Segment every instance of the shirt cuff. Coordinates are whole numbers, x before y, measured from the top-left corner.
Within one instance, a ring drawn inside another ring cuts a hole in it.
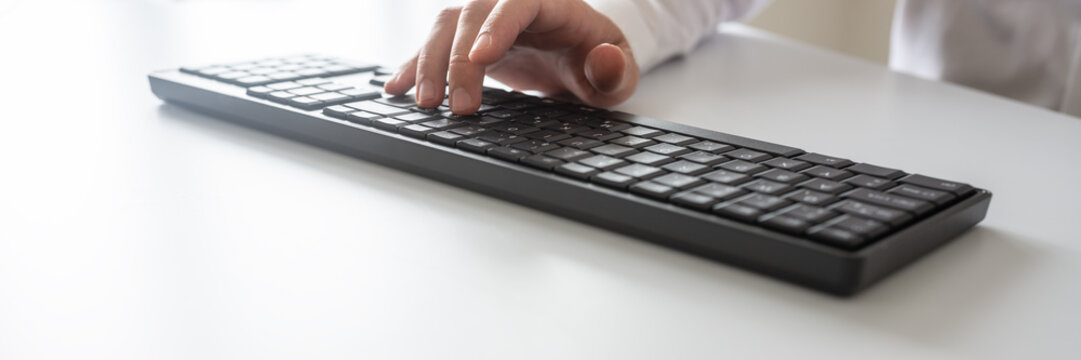
[[[629,44],[632,54],[640,69],[643,73],[657,64],[658,49],[655,35],[648,25],[642,12],[635,1],[625,0],[585,0],[589,5],[599,12],[607,16],[623,33]]]

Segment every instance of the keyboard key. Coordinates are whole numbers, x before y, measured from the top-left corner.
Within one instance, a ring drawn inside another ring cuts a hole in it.
[[[680,158],[702,164],[712,166],[724,162],[728,160],[725,156],[717,155],[704,151],[697,151],[692,153],[681,156]]]
[[[518,142],[510,146],[511,147],[531,152],[532,153],[537,154],[552,150],[559,148],[557,144],[547,142],[540,140],[528,140],[526,141]]]
[[[957,196],[964,196],[973,191],[973,187],[967,184],[943,180],[922,175],[914,174],[897,180],[900,182],[914,185],[930,189],[945,191],[949,192]]]
[[[288,92],[298,96],[307,96],[322,93],[325,91],[315,87],[301,87],[303,88],[298,88],[290,90]]]
[[[517,135],[523,135],[528,133],[540,131],[540,129],[511,122],[506,122],[498,124],[488,127],[493,130],[512,134]]]
[[[351,108],[339,105],[335,105],[323,109],[323,113],[329,116],[340,119],[346,119],[349,113],[356,111],[356,110]]]
[[[356,111],[349,113],[346,119],[348,121],[364,125],[372,125],[373,121],[382,117],[381,115],[375,114],[370,113],[362,111]]]
[[[845,200],[831,207],[833,209],[845,213],[875,220],[897,227],[907,222],[913,218],[911,215],[904,211],[878,206],[852,200]]]
[[[751,162],[760,162],[768,159],[771,157],[768,154],[747,149],[738,149],[736,150],[730,151],[723,154],[727,157],[746,161]]]
[[[585,131],[590,129],[587,127],[583,126],[573,123],[568,122],[564,122],[546,126],[545,128],[555,131],[560,132],[567,134],[575,134],[579,132]]]
[[[523,158],[532,154],[528,151],[510,147],[494,147],[488,149],[487,153],[492,156],[498,158],[505,160],[512,161],[516,162]]]
[[[797,160],[780,157],[776,157],[762,162],[762,164],[775,168],[780,169],[796,172],[809,168],[812,165],[804,161]]]
[[[824,208],[806,205],[804,204],[796,204],[777,211],[776,214],[783,215],[805,221],[812,224],[817,224],[838,216],[838,213]]]
[[[804,154],[797,157],[794,159],[806,161],[813,164],[836,168],[841,168],[852,165],[852,161],[846,159],[835,157],[814,153],[807,153],[809,154]]]
[[[754,174],[763,171],[767,169],[766,167],[758,164],[745,161],[741,160],[735,160],[718,165],[718,168],[731,171],[736,172],[747,174]]]
[[[808,229],[811,225],[811,224],[803,220],[782,215],[767,215],[759,218],[760,223],[769,228],[793,235],[800,235]]]
[[[628,147],[633,148],[638,148],[654,144],[657,142],[647,139],[629,135],[615,139],[611,140],[610,139],[609,143]]]
[[[808,235],[813,239],[826,244],[843,248],[856,248],[866,243],[866,239],[854,233],[837,228],[827,227],[817,227],[809,230]]]
[[[787,184],[794,184],[809,179],[806,175],[796,173],[786,170],[775,168],[757,174],[754,176],[761,178],[767,179],[771,181]]]
[[[427,135],[428,140],[436,143],[449,146],[454,146],[458,141],[466,139],[464,136],[447,131],[442,131],[433,133]]]
[[[884,234],[888,230],[887,226],[882,223],[873,220],[863,219],[849,215],[842,215],[823,224],[826,227],[831,227],[836,228],[850,232],[865,238],[872,239]]]
[[[345,104],[345,106],[364,111],[385,116],[391,116],[409,113],[409,111],[404,109],[389,106],[371,101],[359,101]]]
[[[731,171],[723,170],[716,170],[701,176],[702,178],[714,182],[730,185],[737,185],[751,180],[750,176]]]
[[[720,201],[718,199],[699,193],[687,191],[685,192],[674,194],[670,199],[673,203],[698,210],[707,211],[711,209],[711,207]]]
[[[449,129],[457,127],[466,125],[464,122],[447,119],[438,119],[422,122],[421,125],[422,125],[436,129],[443,130]],[[399,119],[402,117],[398,117]]]
[[[906,197],[928,201],[938,205],[942,205],[950,201],[955,198],[952,194],[948,192],[928,189],[908,184],[903,184],[890,190],[886,193],[901,195]]]
[[[275,80],[265,76],[261,75],[256,75],[254,76],[249,76],[236,79],[236,83],[243,86],[253,86],[267,84],[275,81]]]
[[[591,177],[590,180],[599,184],[619,189],[626,189],[631,184],[637,181],[635,178],[625,175],[612,172],[602,172]]]
[[[629,190],[633,193],[645,196],[659,200],[665,200],[677,191],[677,189],[649,181],[643,181],[630,186]]]
[[[435,117],[429,114],[417,113],[406,113],[392,116],[393,118],[411,123],[423,122],[435,119]],[[429,126],[432,127],[437,127],[435,126]]]
[[[580,137],[575,137],[559,141],[557,142],[561,145],[576,148],[582,150],[587,150],[599,146],[603,144],[602,142],[597,140]]]
[[[288,99],[289,99],[297,96],[285,91],[274,91],[276,92],[269,93],[267,99],[273,101],[280,103],[287,103]]]
[[[863,174],[890,180],[894,180],[908,174],[906,174],[899,170],[882,167],[864,163],[859,163],[846,168],[845,170],[859,174]]]
[[[832,194],[837,194],[853,188],[849,185],[819,178],[815,178],[811,180],[800,184],[797,186],[807,189]]]
[[[787,192],[791,189],[791,186],[784,184],[762,179],[760,179],[744,184],[741,187],[745,189],[764,194],[771,195],[778,195]]]
[[[645,150],[646,150],[663,155],[673,157],[679,156],[685,154],[690,153],[690,150],[684,147],[679,146],[665,143],[658,144],[646,147]]]
[[[855,186],[869,188],[880,191],[888,188],[892,186],[894,183],[888,180],[861,174],[844,180],[845,183]]]
[[[686,146],[692,149],[716,154],[729,151],[736,149],[730,145],[718,143],[710,141],[702,141]]]
[[[275,90],[268,87],[262,86],[255,86],[247,89],[246,92],[248,95],[257,97],[262,98],[266,98],[271,93],[275,91]]]
[[[289,105],[306,110],[311,110],[322,107],[324,103],[316,99],[304,96],[299,96],[297,97],[293,97],[288,100]]]
[[[578,136],[589,138],[602,141],[606,141],[618,138],[623,135],[622,134],[614,132],[604,129],[588,129],[590,130],[583,131],[576,134]]]
[[[617,168],[615,172],[641,179],[646,179],[663,174],[665,172],[659,168],[638,164],[632,164],[623,167]]]
[[[603,155],[598,155],[580,160],[578,162],[592,167],[604,170],[609,170],[627,164],[627,162],[619,159]]]
[[[646,165],[653,166],[659,166],[676,160],[670,157],[650,152],[642,152],[632,155],[628,156],[624,159],[626,160]]]
[[[312,78],[309,79],[296,80],[295,83],[305,86],[312,86],[324,84],[332,82],[328,79],[322,78]]]
[[[696,175],[704,173],[710,170],[709,166],[704,165],[684,160],[681,160],[662,166],[662,168],[668,171],[684,174],[692,175]]]
[[[655,129],[653,129],[640,126],[633,127],[621,130],[625,134],[639,137],[644,138],[649,138],[661,135],[664,133],[660,131]]]
[[[485,154],[488,148],[491,148],[495,146],[493,143],[477,139],[468,139],[460,141],[455,145],[459,148],[476,153]]]
[[[451,132],[468,137],[473,136],[484,133],[488,130],[482,127],[471,125],[466,125],[468,126],[457,127],[450,130]]]
[[[521,136],[503,133],[493,132],[488,132],[479,136],[478,139],[488,142],[493,143],[504,146],[509,145],[516,144],[522,142],[527,141],[527,138]]]
[[[623,146],[612,144],[607,144],[590,149],[592,152],[603,155],[614,157],[622,157],[633,154],[638,153],[634,149]]]
[[[392,118],[381,118],[372,121],[372,126],[382,129],[394,132],[397,132],[397,129],[402,126],[409,125],[408,122]]]
[[[825,206],[838,200],[838,197],[825,193],[818,192],[810,190],[802,189],[785,195],[784,198],[794,201],[816,206]]]
[[[539,129],[530,127],[524,130],[526,136],[530,138],[541,140],[548,142],[556,142],[567,139],[571,138],[571,136],[566,134],[553,131],[550,130],[532,131],[529,129]]]
[[[692,189],[692,191],[699,193],[721,200],[729,200],[744,194],[748,192],[747,191],[738,187],[714,183],[709,183]]]
[[[671,173],[652,178],[651,181],[667,186],[681,190],[700,185],[704,183],[704,181],[696,177],[675,173]]]
[[[321,101],[328,104],[340,103],[343,102],[353,100],[350,96],[343,94],[335,92],[328,92],[310,96],[313,98]]]
[[[282,82],[270,84],[266,85],[266,87],[276,90],[281,91],[290,90],[300,88],[305,86],[299,83],[291,81],[286,82]]]
[[[559,159],[565,161],[574,161],[588,157],[592,155],[592,153],[568,147],[563,147],[554,150],[548,151],[544,154],[547,156]]]
[[[558,166],[563,164],[563,160],[555,159],[550,158],[542,155],[535,155],[522,158],[522,163],[532,166],[537,169],[550,171]]]
[[[853,174],[847,171],[819,165],[820,166],[815,166],[802,172],[804,174],[821,178],[837,181],[853,176],[851,175]]]
[[[428,134],[435,131],[435,129],[418,124],[412,124],[399,127],[398,129],[401,134],[412,137],[422,139],[426,139]]]
[[[316,87],[325,91],[332,91],[330,92],[348,89],[352,88],[354,86],[350,85],[341,83],[329,83],[325,84],[316,86]]]
[[[586,180],[590,177],[600,172],[597,169],[576,163],[566,163],[555,168],[555,172],[584,180]]]
[[[675,145],[687,145],[699,142],[697,139],[687,136],[679,134],[673,133],[667,133],[669,134],[660,135],[652,138],[652,139],[660,142],[667,143]]]
[[[723,217],[737,220],[745,222],[753,222],[764,213],[756,208],[736,203],[728,204],[722,203],[717,205],[713,208],[713,212]]]
[[[370,91],[359,89],[347,89],[339,91],[339,93],[349,96],[353,101],[367,100],[376,99],[380,97],[381,93],[377,91]]]
[[[843,197],[869,203],[906,211],[918,215],[928,212],[933,208],[932,204],[926,201],[913,199],[902,196],[875,191],[863,188],[860,188],[844,194]]]
[[[790,201],[778,197],[762,194],[753,194],[738,200],[739,204],[756,208],[765,211],[774,211],[790,204]]]

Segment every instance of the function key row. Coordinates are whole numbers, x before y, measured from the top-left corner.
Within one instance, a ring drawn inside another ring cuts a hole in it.
[[[191,74],[245,87],[262,85],[279,82],[317,77],[329,77],[377,70],[379,66],[351,62],[334,58],[314,55],[299,56],[282,58],[272,58],[255,61],[216,65],[191,67],[182,67],[180,71]]]
[[[452,115],[444,106],[436,109],[418,109],[409,99],[383,98],[344,103],[323,109],[328,116],[516,163],[735,220],[744,221],[842,248],[855,249],[929,214],[973,189],[969,186],[814,153],[804,154],[790,158],[605,118],[603,109],[573,109],[559,101],[523,97],[507,91],[485,90],[486,108],[476,116]]]

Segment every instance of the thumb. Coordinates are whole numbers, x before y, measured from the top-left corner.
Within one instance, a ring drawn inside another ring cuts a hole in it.
[[[595,47],[587,54],[584,68],[586,78],[595,90],[606,95],[619,91],[624,82],[628,63],[626,55],[622,49],[615,45],[605,43]]]

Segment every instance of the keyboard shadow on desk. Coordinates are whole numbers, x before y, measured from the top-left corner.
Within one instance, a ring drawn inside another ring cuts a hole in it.
[[[789,311],[830,314],[833,319],[920,342],[937,343],[962,334],[987,312],[992,311],[991,305],[1025,279],[1050,251],[1027,242],[1017,236],[985,225],[976,227],[951,243],[851,299],[838,298],[649,243],[631,240],[622,235],[479,194],[399,171],[271,135],[172,104],[164,104],[157,108],[162,121],[182,124],[204,135],[268,153],[283,160],[298,163],[357,184],[430,199],[425,205],[448,211],[460,210],[463,204],[476,203],[469,211],[479,216],[507,216],[499,212],[522,213],[507,226],[537,227],[532,232],[548,231],[546,236],[501,237],[458,239],[471,245],[470,251],[491,252],[487,256],[502,259],[511,266],[527,267],[538,259],[556,258],[588,266],[658,297],[676,297],[703,312],[706,319],[717,314],[716,303],[730,302],[733,297],[745,303],[759,303],[766,307],[783,307]]]

